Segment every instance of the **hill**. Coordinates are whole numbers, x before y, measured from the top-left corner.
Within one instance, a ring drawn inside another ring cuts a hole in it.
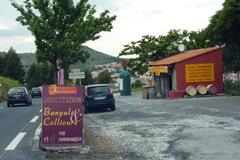
[[[79,62],[74,64],[69,67],[72,68],[86,68],[93,69],[94,66],[100,64],[104,64],[112,62],[121,62],[122,60],[122,59],[112,56],[106,54],[95,50],[84,45],[83,50],[88,52],[90,55],[91,56],[87,59],[86,63],[83,63]],[[22,54],[17,54],[20,56],[22,64],[23,64],[26,69],[33,63],[35,63],[37,62],[36,58],[35,53],[20,53]],[[6,54],[6,52],[0,52],[1,55]]]
[[[7,93],[10,88],[15,87],[21,86],[23,85],[19,82],[15,80],[12,80],[12,79],[0,76],[0,82],[2,85],[1,89],[0,102],[4,100],[6,97]]]

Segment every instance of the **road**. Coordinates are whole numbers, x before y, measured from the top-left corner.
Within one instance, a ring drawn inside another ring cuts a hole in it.
[[[32,151],[33,136],[36,129],[40,123],[40,113],[41,99],[39,98],[34,98],[33,101],[33,105],[29,106],[26,106],[20,105],[8,108],[5,103],[1,103],[0,108],[0,160],[27,160],[34,159],[34,154],[37,154],[36,153]]]
[[[95,112],[85,115],[84,121],[85,127],[85,144],[81,153],[69,152],[59,153],[38,151],[32,152],[33,135],[40,122],[40,118],[35,118],[35,116],[40,116],[40,99],[33,99],[33,106],[22,106],[10,108],[0,106],[0,160],[30,160],[41,159],[55,160],[59,159],[66,160],[88,159],[107,160],[183,160],[238,160],[240,156],[240,97],[227,97],[223,96],[219,97],[191,98],[172,100],[155,99],[153,100],[143,100],[140,94],[127,97],[116,96],[116,111],[111,111]]]
[[[143,100],[140,94],[129,97],[116,97],[116,112],[111,112],[91,113],[86,116],[86,127],[88,127],[98,135],[102,136],[107,140],[111,140],[111,145],[114,151],[118,151],[115,157],[108,158],[110,154],[106,155],[103,159],[116,159],[161,160],[239,160],[240,154],[240,97],[227,97],[223,96],[219,97],[193,98],[174,100],[164,100],[160,99],[150,100]],[[87,154],[96,154],[91,152]]]

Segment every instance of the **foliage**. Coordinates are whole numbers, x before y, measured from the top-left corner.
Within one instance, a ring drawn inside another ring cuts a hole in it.
[[[4,71],[3,75],[12,79],[19,80],[17,81],[23,82],[24,80],[24,76],[25,74],[22,63],[21,63],[20,59],[13,48],[11,47],[8,52],[5,56],[4,58],[5,64]]]
[[[0,55],[0,75],[3,75],[4,73],[5,65],[5,61],[4,56]]]
[[[26,79],[27,86],[30,90],[33,87],[37,87],[46,84],[53,84],[54,82],[54,71],[52,65],[51,65],[47,63],[41,63],[37,64],[33,63],[30,67],[27,72]]]
[[[130,44],[124,46],[124,48],[119,55],[119,56],[128,55],[134,55],[138,57],[130,59],[128,65],[130,68],[131,73],[137,75],[147,72],[148,68],[148,66],[147,68],[149,62],[159,60],[175,54],[179,53],[178,46],[180,44],[184,44],[187,48],[188,49],[193,49],[212,46],[211,45],[213,44],[209,40],[205,38],[205,33],[202,31],[194,32],[196,31],[189,32],[186,30],[170,30],[166,36],[148,36],[150,35],[143,36],[141,40],[135,42],[131,42]]]
[[[236,96],[240,96],[240,81],[236,81],[234,82],[230,80],[225,80],[224,83],[224,89],[226,94],[229,95]]]
[[[43,62],[47,61],[54,65],[55,71],[55,77],[57,72],[57,59],[61,67],[66,69],[71,64],[75,63],[79,61],[85,62],[89,55],[80,48],[82,48],[82,44],[90,40],[95,40],[101,37],[100,36],[99,33],[103,31],[110,31],[112,28],[112,23],[116,18],[116,16],[110,16],[109,11],[105,10],[98,17],[96,11],[95,6],[91,6],[88,2],[88,0],[79,0],[75,5],[73,1],[74,0],[25,0],[24,5],[20,5],[13,1],[12,2],[12,6],[18,10],[21,14],[16,20],[20,22],[23,25],[28,27],[28,28],[35,37],[35,42],[37,49],[37,57],[38,61]]]
[[[0,91],[1,93],[0,97],[0,101],[4,100],[6,97],[8,90],[13,87],[18,87],[23,85],[18,81],[8,78],[0,76],[0,82],[2,85],[2,87],[0,87]]]
[[[89,69],[86,69],[84,70],[85,74],[85,78],[80,82],[84,85],[88,85],[93,84],[94,81],[92,77],[91,73]]]
[[[240,0],[227,0],[223,3],[223,7],[221,10],[217,11],[215,15],[211,17],[210,23],[206,29],[206,33],[209,38],[217,44],[221,45],[225,45],[224,50],[223,48],[224,54],[223,54],[225,69],[225,71],[239,71],[240,69],[240,44],[239,46],[240,38],[240,29],[239,31],[240,25]]]
[[[108,70],[105,70],[101,72],[96,79],[95,82],[99,84],[108,84],[112,82],[112,80],[110,79],[112,79],[110,74]]]
[[[140,80],[136,80],[133,84],[132,82],[132,87],[135,88],[143,87],[142,86],[142,84]]]

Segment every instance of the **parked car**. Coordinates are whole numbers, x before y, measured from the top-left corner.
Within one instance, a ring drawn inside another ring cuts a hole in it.
[[[33,87],[31,91],[32,97],[32,98],[37,97],[41,97],[42,96],[42,92],[40,88],[38,87],[34,87],[34,89]]]
[[[115,100],[111,90],[108,86],[107,84],[98,84],[94,85],[89,85],[85,86],[85,92],[84,105],[85,113],[90,111],[92,109],[105,109],[110,108],[113,112],[115,109]]]
[[[31,105],[32,104],[32,100],[31,93],[30,95],[25,87],[17,87],[9,89],[7,96],[7,106],[10,107],[12,105],[17,104],[21,104],[23,103],[27,105]]]

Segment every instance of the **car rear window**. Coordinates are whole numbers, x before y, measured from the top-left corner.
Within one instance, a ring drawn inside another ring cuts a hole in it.
[[[26,93],[25,89],[23,88],[14,88],[10,89],[8,93],[10,94],[19,93]]]
[[[108,87],[102,86],[100,87],[92,87],[87,89],[88,91],[88,95],[92,95],[105,94],[109,94],[109,90]]]
[[[40,89],[41,88],[32,88],[32,91],[35,91],[33,92],[38,91],[39,93]]]

